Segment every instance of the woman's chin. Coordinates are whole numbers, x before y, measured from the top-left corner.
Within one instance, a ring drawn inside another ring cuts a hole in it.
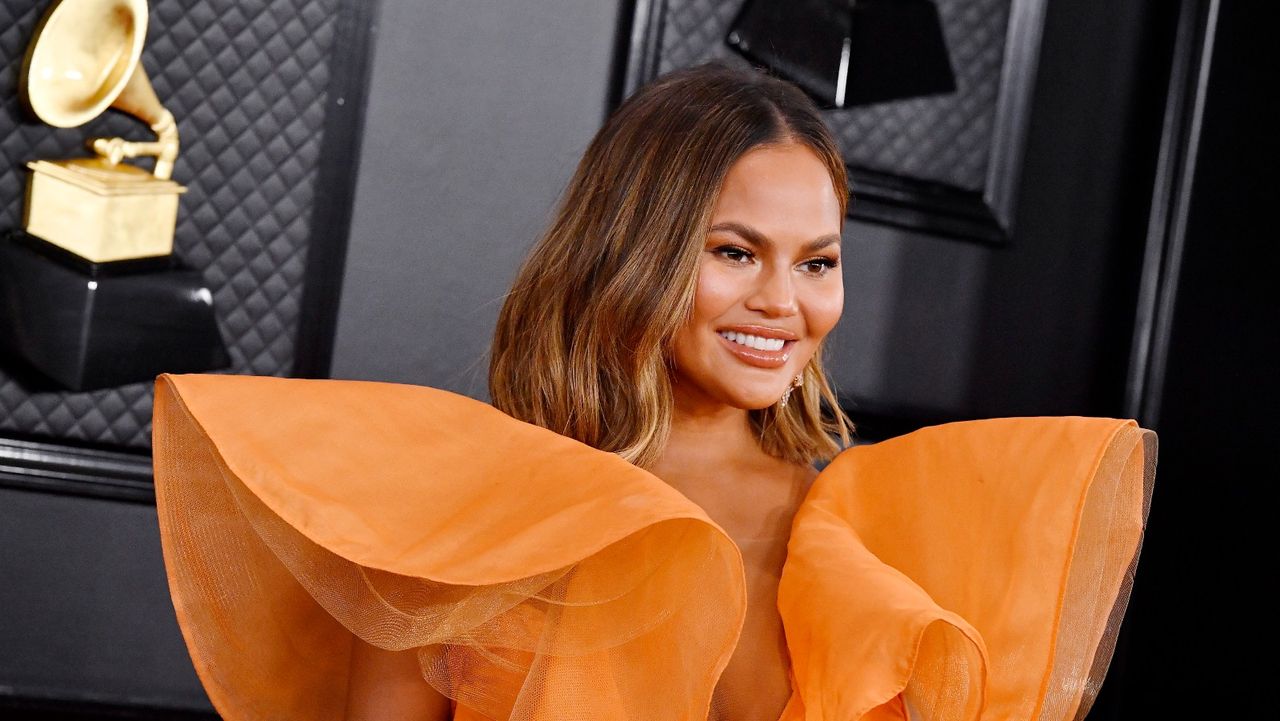
[[[778,391],[776,394],[770,391],[762,393],[738,393],[733,395],[729,400],[730,405],[736,408],[744,410],[762,410],[778,403],[782,395],[783,391]]]
[[[778,403],[788,386],[789,378],[766,378],[750,374],[733,375],[726,372],[709,372],[699,375],[676,375],[673,390],[679,394],[683,389],[691,394],[690,398],[698,398],[741,410],[762,410]]]

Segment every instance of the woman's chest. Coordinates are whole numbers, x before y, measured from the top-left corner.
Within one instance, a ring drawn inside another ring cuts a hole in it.
[[[663,477],[700,507],[728,534],[740,551],[744,567],[747,610],[737,645],[716,687],[711,704],[710,721],[778,721],[792,694],[791,665],[782,620],[777,607],[779,581],[786,558],[793,518],[815,475],[812,469],[803,467],[773,466],[762,469],[731,469],[715,476],[675,471]]]
[[[786,553],[786,537],[761,541],[739,541],[746,575],[747,613],[737,646],[715,689],[709,721],[777,721],[792,694],[789,657],[782,620],[777,609],[778,584]]]

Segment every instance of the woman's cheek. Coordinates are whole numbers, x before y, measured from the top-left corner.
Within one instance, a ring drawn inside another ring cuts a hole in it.
[[[832,330],[842,315],[844,298],[842,279],[837,278],[835,282],[826,287],[814,289],[808,296],[804,305],[804,311],[807,329],[810,335],[819,341]]]
[[[740,293],[741,279],[735,279],[731,271],[715,263],[709,262],[703,264],[700,270],[697,291],[695,297],[694,315],[697,320],[707,322],[720,318],[729,310]]]

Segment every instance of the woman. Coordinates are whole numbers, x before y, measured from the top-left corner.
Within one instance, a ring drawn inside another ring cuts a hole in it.
[[[197,669],[218,710],[228,719],[706,719],[1072,718],[1089,704],[1106,667],[1138,549],[1153,464],[1151,437],[1130,422],[1101,419],[1009,419],[942,426],[841,454],[819,476],[811,463],[834,456],[850,432],[821,367],[821,344],[841,313],[840,235],[846,199],[843,163],[815,108],[794,87],[758,74],[708,66],[675,73],[636,93],[602,128],[578,168],[557,217],[522,269],[499,319],[489,379],[495,409],[432,389],[372,383],[191,376],[159,379],[155,429],[157,501],[175,606]]]

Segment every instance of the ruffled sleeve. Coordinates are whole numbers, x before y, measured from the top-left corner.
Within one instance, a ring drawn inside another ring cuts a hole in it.
[[[957,423],[925,429],[887,442],[848,450],[822,471],[795,520],[779,597],[800,700],[789,719],[904,719],[908,705],[924,719],[1019,719],[1061,721],[1083,717],[1096,695],[1110,659],[1132,581],[1154,477],[1155,437],[1129,421],[1088,418],[1022,418]]]
[[[731,541],[703,512],[665,484],[619,458],[509,417],[479,402],[433,389],[393,384],[226,376],[162,376],[157,382],[154,431],[156,493],[165,562],[177,616],[197,671],[218,712],[229,721],[342,718],[353,638],[391,650],[417,649],[425,680],[466,708],[493,719],[598,719],[602,718],[705,719],[715,682],[734,648],[745,610],[741,559]]]

